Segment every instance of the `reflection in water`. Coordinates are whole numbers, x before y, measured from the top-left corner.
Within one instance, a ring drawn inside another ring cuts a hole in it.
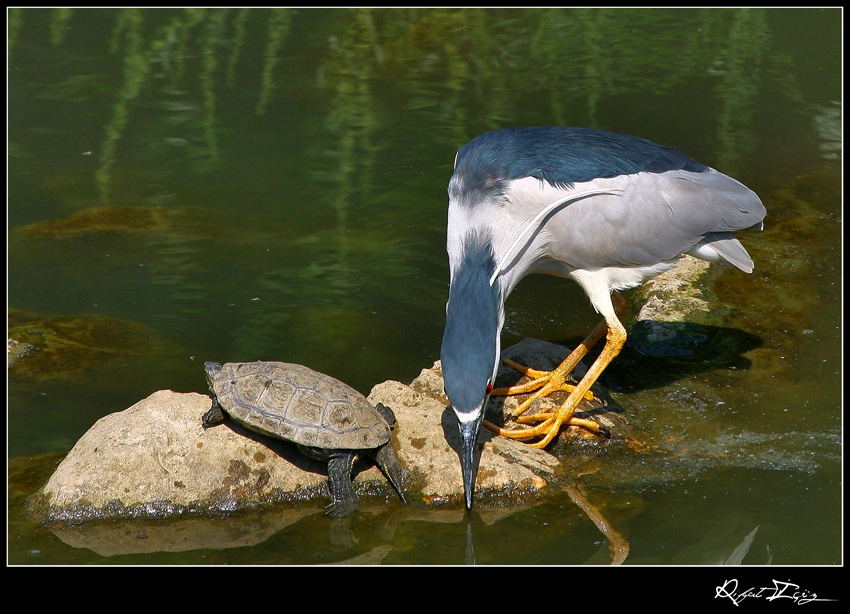
[[[734,176],[743,163],[756,148],[758,144],[752,121],[756,111],[757,97],[760,89],[757,80],[752,77],[764,63],[769,40],[766,12],[760,9],[745,9],[736,12],[728,32],[727,45],[718,50],[718,54],[714,59],[710,73],[720,79],[716,89],[716,96],[720,104],[717,138],[720,147],[717,153],[717,167]]]
[[[799,99],[786,55],[768,52],[770,37],[765,9],[651,11],[636,9],[525,10],[439,9],[379,10],[327,11],[332,28],[326,59],[319,67],[319,83],[329,91],[328,126],[333,138],[316,153],[336,159],[338,168],[331,174],[340,204],[372,191],[373,175],[387,138],[381,111],[381,89],[388,80],[402,85],[409,93],[408,110],[438,114],[445,145],[464,143],[476,134],[506,123],[521,123],[530,98],[547,101],[549,122],[601,127],[600,104],[609,97],[640,92],[664,93],[685,77],[700,78],[709,73],[717,82],[715,93],[721,104],[716,141],[721,144],[718,167],[733,175],[758,144],[752,128],[756,99],[765,80],[776,80],[788,99]],[[232,103],[226,98],[237,91],[237,71],[255,63],[262,67],[251,86],[258,93],[253,113],[263,117],[273,103],[281,73],[294,18],[316,20],[315,13],[285,9],[254,10],[244,9],[191,9],[158,13],[132,8],[100,12],[96,17],[114,16],[108,43],[121,64],[121,81],[105,126],[96,175],[101,203],[110,204],[112,169],[128,157],[127,141],[145,119],[137,107],[151,104],[162,92],[194,91],[200,94],[200,110],[195,123],[202,141],[191,157],[204,160],[207,170],[215,169],[220,157],[219,135],[229,119],[219,111]],[[66,9],[51,10],[50,41],[58,48],[66,41],[56,34],[74,30],[89,16]],[[14,58],[20,31],[33,13],[14,8],[10,13],[9,54]],[[654,31],[656,36],[630,36],[632,31]],[[676,66],[673,79],[660,66]],[[658,45],[659,30],[672,39]],[[252,40],[265,42],[257,48],[245,45]],[[470,107],[469,93],[478,94]]]
[[[96,521],[77,526],[54,522],[49,528],[65,543],[75,548],[85,548],[105,557],[130,554],[214,549],[218,550],[248,547],[263,543],[279,532],[305,518],[322,513],[321,507],[304,507],[297,509],[279,509],[240,513],[234,517],[216,518],[197,517],[176,519],[171,521],[155,520]]]
[[[145,42],[143,36],[144,17],[141,9],[129,9],[118,14],[116,34],[125,38],[123,73],[123,84],[114,103],[111,119],[106,126],[105,131],[106,136],[100,148],[99,167],[94,175],[99,190],[100,200],[103,204],[110,204],[111,170],[116,161],[116,154],[119,143],[123,140],[129,119],[129,108],[132,101],[138,97],[146,81],[150,64],[144,49]],[[113,38],[113,45],[117,44],[117,40]]]
[[[724,565],[741,565],[744,558],[749,551],[759,527],[757,525],[751,532],[746,535],[742,541],[723,562]],[[767,564],[771,564],[769,559]]]
[[[828,105],[816,105],[813,120],[814,127],[821,140],[820,147],[824,159],[831,160],[838,160],[842,159],[843,144],[842,121],[842,107],[840,102],[834,100]]]
[[[368,552],[343,561],[330,564],[334,565],[380,565],[392,549],[392,546],[388,545],[380,545],[382,546],[377,546]]]
[[[753,520],[739,511],[725,511],[722,517],[707,519],[693,543],[686,545],[672,555],[669,560],[670,565],[770,565],[774,562],[770,547],[763,539],[756,540],[760,525],[753,526]],[[659,530],[663,532],[675,530],[677,523],[682,521],[672,520],[660,523]],[[653,564],[659,562],[648,558],[631,561],[636,564]]]
[[[477,563],[475,556],[471,518],[467,517],[467,537],[466,546],[465,565],[476,565]]]
[[[578,485],[574,484],[566,487],[566,490],[573,502],[584,511],[608,540],[611,559],[611,565],[621,565],[626,559],[629,553],[629,546],[628,542],[622,534],[614,528],[606,518],[600,513],[598,509],[589,502],[579,489]]]
[[[466,526],[463,565],[478,565],[474,542],[472,517],[463,510],[413,510],[406,508],[389,513],[380,507],[366,504],[359,514],[342,519],[331,519],[323,516],[321,507],[307,505],[295,509],[284,506],[254,511],[245,511],[221,518],[195,516],[165,520],[132,519],[88,522],[82,524],[50,523],[49,528],[62,542],[76,549],[85,549],[106,558],[137,554],[221,551],[255,548],[264,552],[263,559],[267,564],[330,564],[365,565],[417,563],[398,536],[425,522],[429,533],[435,533],[441,525]],[[577,506],[590,517],[609,542],[606,564],[622,564],[629,552],[628,542],[583,495],[575,488],[570,494]],[[487,527],[489,533],[508,534],[516,529],[512,521],[528,509],[524,507],[487,511],[479,517],[481,529]],[[457,565],[457,549],[441,546],[435,563]],[[305,554],[299,560],[284,544],[300,542]],[[574,543],[577,551],[589,545]],[[600,564],[593,556],[586,564]],[[302,543],[308,536],[314,543]],[[319,546],[327,540],[328,546]]]
[[[291,9],[283,8],[275,8],[271,10],[268,23],[268,36],[267,45],[264,54],[264,63],[262,71],[262,80],[261,95],[255,111],[257,115],[263,115],[272,96],[276,80],[275,75],[275,67],[280,60],[281,49],[289,32],[291,21]],[[236,39],[241,43],[245,29],[245,17],[248,10],[243,8],[237,16],[237,31],[242,35]],[[231,59],[231,68],[236,69],[239,45],[237,46]],[[209,56],[214,59],[215,49],[210,47]]]

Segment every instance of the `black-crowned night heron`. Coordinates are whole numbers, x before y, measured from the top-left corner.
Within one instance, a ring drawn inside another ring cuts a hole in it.
[[[537,379],[529,386],[497,391],[503,394],[539,389],[537,396],[565,389],[570,394],[559,410],[528,429],[506,430],[487,424],[502,435],[520,439],[543,438],[531,445],[544,448],[565,424],[605,432],[596,422],[573,416],[579,402],[625,343],[626,333],[612,302],[612,292],[638,286],[645,280],[673,267],[685,253],[707,261],[725,261],[750,274],[754,263],[732,232],[743,229],[761,229],[766,210],[757,195],[739,182],[671,148],[635,137],[597,130],[568,127],[521,127],[502,129],[480,135],[459,149],[449,187],[447,242],[450,271],[450,288],[441,354],[445,390],[458,420],[462,442],[461,458],[466,506],[470,509],[477,470],[474,461],[476,441],[498,366],[505,299],[527,273],[544,273],[575,280],[584,290],[593,306],[605,319],[553,372],[525,371]],[[564,383],[571,370],[607,330],[605,347],[576,387]]]

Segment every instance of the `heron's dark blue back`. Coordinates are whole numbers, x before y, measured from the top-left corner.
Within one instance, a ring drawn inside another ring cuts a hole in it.
[[[459,149],[455,166],[455,175],[461,178],[464,191],[481,195],[501,192],[506,182],[525,177],[534,177],[559,187],[571,187],[575,183],[642,172],[661,173],[672,170],[705,172],[709,168],[675,149],[660,145],[637,137],[593,129],[556,126],[506,128],[482,134]]]

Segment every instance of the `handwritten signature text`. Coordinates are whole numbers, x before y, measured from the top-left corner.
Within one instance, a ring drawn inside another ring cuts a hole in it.
[[[789,581],[785,582],[773,579],[773,586],[763,587],[753,587],[739,591],[737,578],[724,581],[724,585],[716,587],[715,598],[728,598],[737,606],[747,598],[761,598],[769,602],[780,599],[790,599],[797,605],[801,605],[816,601],[838,601],[834,599],[818,598],[816,593],[806,590],[800,590],[800,586]]]

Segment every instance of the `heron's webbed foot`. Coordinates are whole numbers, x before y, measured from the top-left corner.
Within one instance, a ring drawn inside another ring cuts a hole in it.
[[[559,368],[552,371],[541,371],[520,364],[508,359],[503,360],[504,364],[524,374],[532,379],[526,383],[500,388],[494,388],[489,394],[499,396],[508,396],[535,392],[510,413],[514,419],[527,411],[535,399],[545,397],[559,391],[564,391],[571,394],[575,388],[573,384],[566,383],[566,379],[572,369],[566,370],[562,367],[569,361],[569,357]],[[592,401],[594,396],[589,390],[583,397],[588,401]]]
[[[514,439],[529,439],[543,436],[542,440],[529,444],[534,447],[543,448],[557,435],[563,425],[581,427],[598,434],[610,438],[610,431],[593,420],[577,417],[573,414],[579,403],[584,399],[593,400],[593,394],[588,390],[590,384],[583,381],[579,385],[586,389],[582,392],[577,387],[564,383],[557,370],[550,372],[539,372],[544,376],[522,386],[496,389],[490,394],[517,394],[537,389],[534,393],[514,410],[511,415],[515,422],[522,424],[531,424],[536,426],[518,429],[507,429],[499,427],[485,420],[484,426],[500,435]],[[570,393],[568,398],[557,411],[543,411],[531,414],[525,414],[533,401],[562,389]]]
[[[532,439],[536,437],[544,438],[528,445],[541,449],[546,447],[560,431],[563,425],[581,427],[608,438],[611,436],[610,431],[593,420],[573,416],[571,411],[566,408],[568,402],[557,412],[547,412],[521,417],[516,421],[524,423],[531,423],[540,419],[539,424],[530,428],[516,429],[505,429],[487,421],[483,421],[484,426],[502,436],[513,439]]]
[[[610,438],[610,431],[593,420],[575,417],[574,413],[583,399],[593,400],[590,388],[614,357],[618,354],[626,339],[626,331],[615,315],[607,320],[603,320],[570,354],[557,369],[550,372],[543,372],[527,368],[506,359],[505,363],[535,379],[526,384],[506,388],[494,389],[491,394],[505,395],[536,391],[510,414],[516,422],[535,425],[527,428],[505,429],[484,420],[485,427],[503,436],[515,439],[531,439],[543,437],[529,446],[543,449],[556,437],[563,425],[580,427]],[[602,352],[576,386],[566,384],[567,376],[600,338],[607,332],[607,340]],[[541,412],[523,415],[534,400],[561,390],[569,392],[567,400],[555,412]]]

